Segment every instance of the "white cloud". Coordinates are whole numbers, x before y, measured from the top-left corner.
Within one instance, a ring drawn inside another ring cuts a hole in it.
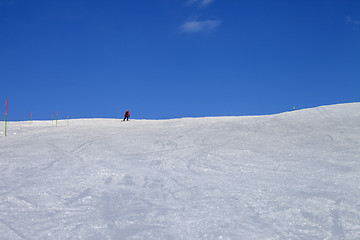
[[[351,16],[347,16],[346,19],[348,24],[352,24],[355,28],[355,29],[359,29],[360,27],[360,20],[354,20]]]
[[[0,7],[10,7],[16,4],[16,1],[14,0],[0,0]]]
[[[200,4],[200,7],[204,7],[209,5],[210,4],[216,0],[202,0]]]
[[[180,26],[180,28],[182,32],[191,33],[195,33],[203,31],[204,32],[211,32],[221,24],[221,21],[215,20],[210,20],[206,21],[191,21],[187,22]]]
[[[196,19],[200,16],[193,16],[191,20],[189,20],[179,27],[182,33],[189,33],[206,32],[208,33],[213,31],[215,29],[221,24],[221,20],[208,20],[200,21]],[[208,6],[212,3],[216,1],[214,0],[187,0],[187,4],[188,6],[195,5],[199,7],[199,8],[203,8]]]
[[[198,3],[200,7],[205,7],[209,5],[210,4],[216,0],[188,0],[187,3],[187,5],[191,5],[197,3]]]

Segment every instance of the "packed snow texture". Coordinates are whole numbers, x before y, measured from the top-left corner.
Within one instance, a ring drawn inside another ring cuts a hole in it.
[[[360,240],[360,102],[320,107],[267,116],[192,118],[165,120],[131,120],[125,123],[118,119],[84,119],[70,120],[69,127],[67,120],[60,120],[57,127],[50,121],[8,122],[8,136],[4,137],[4,127],[0,131],[0,239],[182,239],[186,240],[193,239],[339,239]]]

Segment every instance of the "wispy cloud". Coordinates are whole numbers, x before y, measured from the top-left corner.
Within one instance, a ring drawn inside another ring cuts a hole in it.
[[[16,4],[16,1],[14,0],[0,0],[0,7],[10,7]]]
[[[351,16],[347,16],[346,18],[347,24],[350,24],[354,26],[354,28],[358,30],[360,27],[360,20],[354,20]]]
[[[201,9],[200,15],[198,13],[198,16],[193,16],[184,23],[179,28],[182,33],[195,33],[202,32],[209,33],[213,31],[221,24],[221,20],[201,20],[203,21],[198,20],[199,16],[203,14],[201,13],[206,10],[204,8],[216,1],[214,0],[186,0],[187,2],[187,6],[193,6]]]
[[[207,21],[189,21],[180,26],[180,30],[185,33],[189,33],[206,32],[211,32],[221,24],[221,21],[215,20],[209,20]]]
[[[187,5],[198,4],[199,4],[200,7],[205,7],[209,5],[210,4],[216,0],[188,0],[187,3]]]

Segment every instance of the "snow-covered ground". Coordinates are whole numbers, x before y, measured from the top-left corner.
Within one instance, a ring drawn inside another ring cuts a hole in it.
[[[238,117],[191,118],[167,120],[132,120],[126,123],[116,119],[85,119],[71,120],[69,127],[66,120],[60,121],[58,127],[52,126],[51,121],[8,122],[8,137],[4,136],[3,121],[0,131],[0,239],[196,239],[339,239],[360,240],[360,102],[320,107],[268,116]]]

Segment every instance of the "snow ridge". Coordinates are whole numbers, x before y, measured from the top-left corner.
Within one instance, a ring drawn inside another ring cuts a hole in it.
[[[126,122],[116,119],[83,119],[71,120],[68,128],[66,120],[59,121],[58,128],[50,126],[52,121],[8,122],[8,137],[0,132],[0,239],[305,239],[360,239],[360,102],[327,106],[267,116],[191,118],[166,120],[133,120]]]

